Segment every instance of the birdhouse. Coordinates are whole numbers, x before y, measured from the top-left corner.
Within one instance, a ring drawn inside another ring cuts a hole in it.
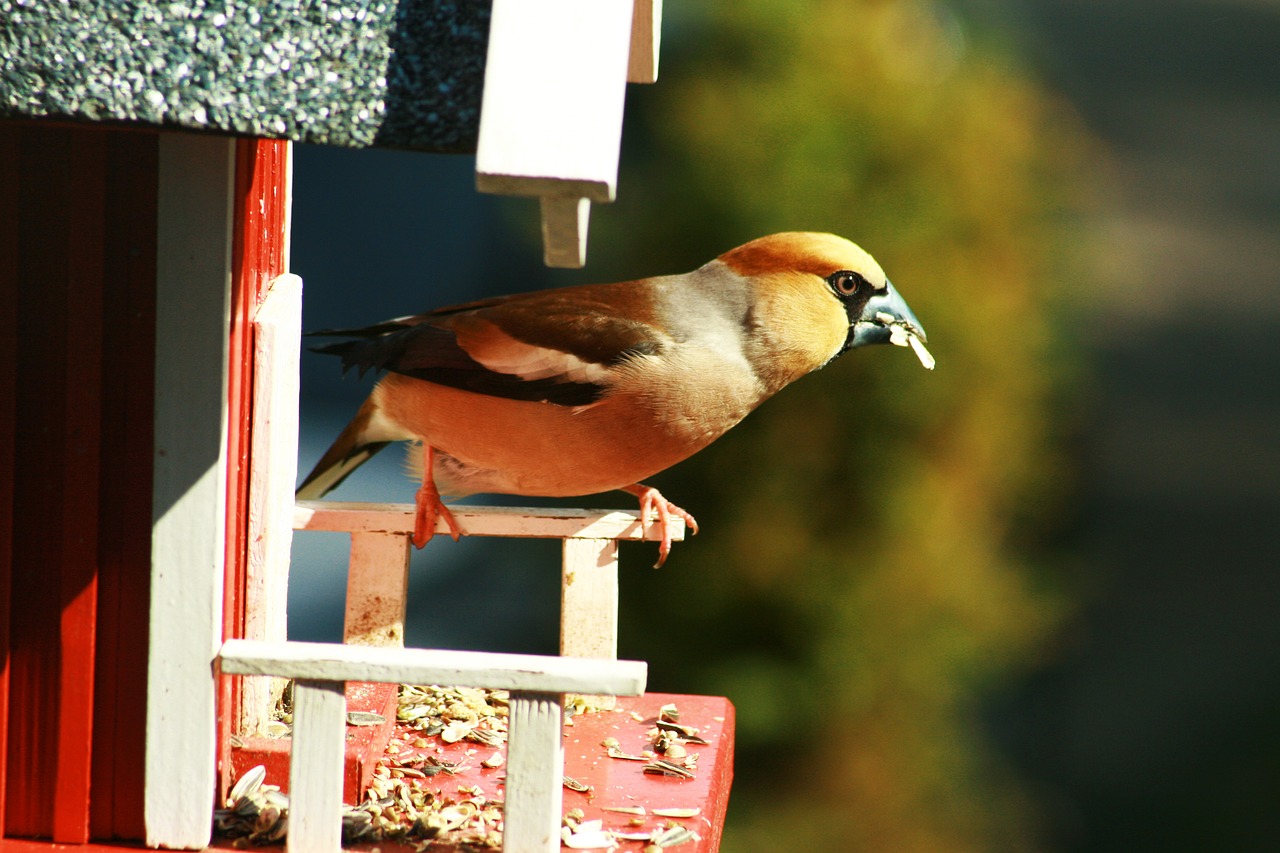
[[[388,756],[387,744],[408,742],[396,686],[404,680],[499,691],[510,735],[448,784],[503,788],[504,850],[556,850],[567,835],[687,831],[685,850],[716,850],[731,780],[733,710],[724,698],[645,694],[645,664],[616,659],[617,541],[648,537],[635,512],[468,510],[455,513],[467,535],[544,536],[564,541],[562,658],[404,650],[402,631],[411,516],[404,506],[295,503],[301,281],[288,270],[292,143],[476,153],[478,190],[538,197],[548,264],[583,265],[590,205],[614,200],[626,83],[656,80],[660,0],[497,0],[471,3],[371,0],[29,3],[0,1],[0,850],[40,851],[60,844],[205,849],[235,781],[289,798],[287,845],[296,850],[337,849],[344,815],[386,777],[416,790],[447,782]],[[284,606],[294,529],[342,530],[352,535],[345,645],[290,643]],[[612,758],[585,717],[567,735],[562,723],[566,695],[599,695],[597,720],[634,727]],[[649,728],[701,744],[699,764],[641,756]],[[284,679],[292,685],[292,726],[277,720]],[[270,841],[287,835],[258,808]],[[563,812],[577,804],[588,813],[562,826]],[[561,788],[567,775],[595,794]]]

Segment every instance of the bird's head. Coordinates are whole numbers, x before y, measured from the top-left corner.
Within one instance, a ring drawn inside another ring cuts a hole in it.
[[[872,256],[849,240],[828,233],[786,232],[759,238],[726,253],[717,259],[735,272],[756,281],[756,309],[762,325],[779,331],[779,343],[785,338],[788,349],[822,358],[817,367],[853,347],[885,343],[911,347],[925,367],[932,370],[935,361],[924,346],[926,336],[923,327]]]

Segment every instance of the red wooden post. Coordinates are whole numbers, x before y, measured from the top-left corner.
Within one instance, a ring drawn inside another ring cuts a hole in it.
[[[245,637],[245,604],[251,416],[254,339],[252,333],[252,320],[271,280],[287,271],[289,143],[279,140],[247,139],[238,141],[236,156],[236,212],[234,225],[232,299],[228,376],[228,457],[226,586],[224,592],[224,638]],[[228,739],[239,722],[239,681],[225,676],[219,686],[219,746],[220,790],[228,788],[232,766]]]

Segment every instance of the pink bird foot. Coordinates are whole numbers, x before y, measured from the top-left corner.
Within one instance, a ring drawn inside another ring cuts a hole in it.
[[[666,499],[656,488],[642,484],[636,484],[620,489],[638,497],[640,502],[640,514],[642,522],[647,529],[651,513],[656,512],[658,523],[661,527],[662,533],[659,545],[659,557],[653,568],[660,568],[664,563],[671,550],[672,544],[670,523],[672,515],[681,518],[692,533],[698,534],[698,526],[696,520],[690,513]]]
[[[438,519],[443,518],[455,543],[460,539],[461,530],[452,513],[442,501],[433,479],[433,449],[427,445],[423,452],[424,475],[422,485],[416,494],[415,525],[412,540],[416,548],[422,549],[433,537]]]

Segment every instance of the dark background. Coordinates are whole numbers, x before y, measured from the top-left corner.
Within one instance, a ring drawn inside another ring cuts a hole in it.
[[[981,724],[1015,774],[1036,828],[1026,846],[1053,851],[1243,851],[1280,849],[1280,414],[1280,2],[1149,0],[1011,3],[973,0],[944,8],[967,30],[1004,43],[1031,76],[1069,103],[1098,143],[1087,166],[1098,189],[1071,233],[1080,261],[1065,341],[1085,367],[1071,404],[1074,490],[1052,544],[1077,603],[1036,665],[985,698]],[[485,295],[592,280],[591,256],[585,273],[549,272],[540,267],[535,202],[484,197],[473,192],[473,159],[297,146],[293,265],[307,286],[305,328],[360,324]],[[414,557],[410,645],[555,652],[559,549],[551,543],[494,544],[438,542]],[[295,542],[290,635],[305,640],[340,636],[345,543],[337,536],[310,534]],[[303,361],[301,462],[304,473],[368,392],[368,383],[339,379],[336,362],[310,354]],[[352,500],[412,500],[414,482],[400,475],[402,454],[392,448],[350,481],[337,496]],[[687,13],[669,7],[660,87],[686,87],[678,60]],[[624,174],[618,206],[650,187],[628,186]],[[650,556],[623,550],[624,569]],[[943,371],[946,343],[931,342]],[[593,501],[629,505],[622,496]],[[633,269],[631,275],[681,270]]]

